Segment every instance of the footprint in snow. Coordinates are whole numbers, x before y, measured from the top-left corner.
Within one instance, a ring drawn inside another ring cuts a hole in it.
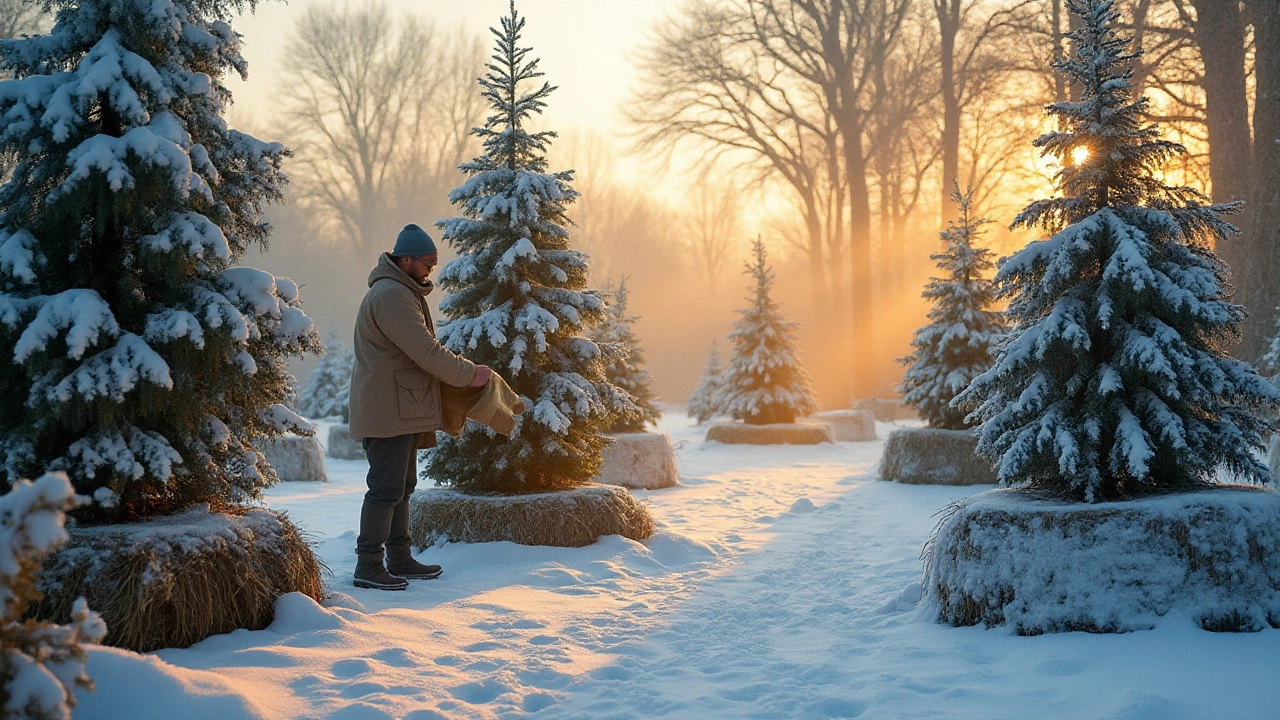
[[[806,497],[801,497],[793,502],[789,509],[789,512],[794,513],[810,513],[815,511],[816,507],[812,500]]]

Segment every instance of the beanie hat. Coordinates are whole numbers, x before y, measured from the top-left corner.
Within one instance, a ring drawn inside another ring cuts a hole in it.
[[[401,257],[437,254],[437,248],[429,234],[416,224],[408,224],[398,234],[394,248],[391,253],[391,257]]]

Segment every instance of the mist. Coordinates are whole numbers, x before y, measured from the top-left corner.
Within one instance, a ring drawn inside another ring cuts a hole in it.
[[[860,398],[896,396],[910,342],[929,309],[919,292],[936,269],[930,257],[955,209],[948,196],[955,187],[973,192],[977,213],[989,219],[978,241],[1003,258],[1038,234],[1005,229],[1026,204],[1050,193],[1054,172],[1030,143],[1049,128],[1042,108],[1072,97],[1047,63],[1061,53],[1062,1],[856,0],[837,4],[831,32],[849,41],[835,57],[808,38],[808,20],[780,0],[677,0],[655,4],[619,3],[616,18],[592,3],[523,3],[535,52],[547,51],[546,79],[558,88],[537,130],[556,130],[549,169],[575,169],[572,244],[591,254],[593,288],[625,278],[657,394],[666,402],[683,405],[697,382],[713,342],[731,353],[726,336],[747,300],[746,251],[757,236],[763,240],[777,277],[776,295],[799,328],[800,347],[824,409],[847,407]],[[270,212],[275,231],[270,249],[244,261],[300,282],[306,309],[322,333],[348,342],[368,273],[404,223],[415,222],[439,237],[434,221],[455,214],[447,195],[464,178],[456,168],[479,151],[467,130],[484,121],[476,80],[486,60],[490,2],[463,10],[436,3],[338,4],[321,0],[271,8],[277,47],[231,114],[231,124],[289,145],[290,199]],[[1139,67],[1135,85],[1146,91],[1169,136],[1192,150],[1172,178],[1207,192],[1214,190],[1202,61],[1173,2],[1121,3],[1169,59],[1158,67]],[[1253,353],[1274,305],[1262,283],[1236,273],[1238,299],[1259,309],[1244,341]],[[1223,253],[1236,264],[1259,246],[1261,234],[1244,217],[1245,242]],[[316,358],[303,358],[293,368],[302,383]],[[842,68],[844,86],[834,87],[830,72]],[[1253,50],[1239,71],[1251,77]],[[441,241],[442,266],[454,255]],[[247,40],[261,36],[250,17]]]

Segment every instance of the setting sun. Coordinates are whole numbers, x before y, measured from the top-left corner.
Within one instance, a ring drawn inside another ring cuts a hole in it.
[[[1088,158],[1089,154],[1088,148],[1084,146],[1077,146],[1071,152],[1072,165],[1080,165]]]

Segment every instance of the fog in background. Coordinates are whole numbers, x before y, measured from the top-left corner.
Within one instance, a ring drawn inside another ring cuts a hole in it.
[[[784,310],[799,323],[803,354],[826,408],[847,407],[854,397],[893,396],[911,336],[929,310],[919,297],[952,207],[947,198],[953,179],[974,190],[980,213],[994,220],[982,237],[999,258],[1033,238],[1004,230],[1021,206],[1050,193],[1053,173],[1029,143],[1048,128],[1041,108],[1071,95],[1049,68],[1068,23],[1062,0],[522,0],[518,7],[529,23],[524,37],[556,90],[540,126],[561,133],[552,150],[551,169],[574,168],[582,197],[571,213],[573,244],[591,254],[594,285],[625,276],[658,395],[681,405],[693,389],[714,339],[727,358],[734,311],[747,303],[743,261],[751,240],[760,234],[773,262]],[[508,9],[505,0],[353,3],[295,0],[287,5],[269,2],[238,21],[252,73],[250,82],[233,81],[232,124],[292,148],[290,202],[270,211],[276,232],[269,252],[244,261],[301,282],[305,308],[325,336],[332,327],[346,344],[369,272],[404,222],[418,222],[440,239],[433,221],[453,214],[446,193],[462,179],[455,166],[478,152],[466,131],[484,117],[475,80],[490,51],[489,27]],[[1119,4],[1150,54],[1134,79],[1152,98],[1167,135],[1193,151],[1171,178],[1210,191],[1213,106],[1205,107],[1205,67],[1189,26],[1227,22],[1199,12],[1209,0],[1133,0]],[[1254,35],[1242,10],[1238,40],[1246,135],[1255,104]],[[294,373],[305,382],[316,360],[298,362]],[[1245,224],[1246,238],[1260,245],[1262,231]],[[443,262],[453,253],[440,241]]]

